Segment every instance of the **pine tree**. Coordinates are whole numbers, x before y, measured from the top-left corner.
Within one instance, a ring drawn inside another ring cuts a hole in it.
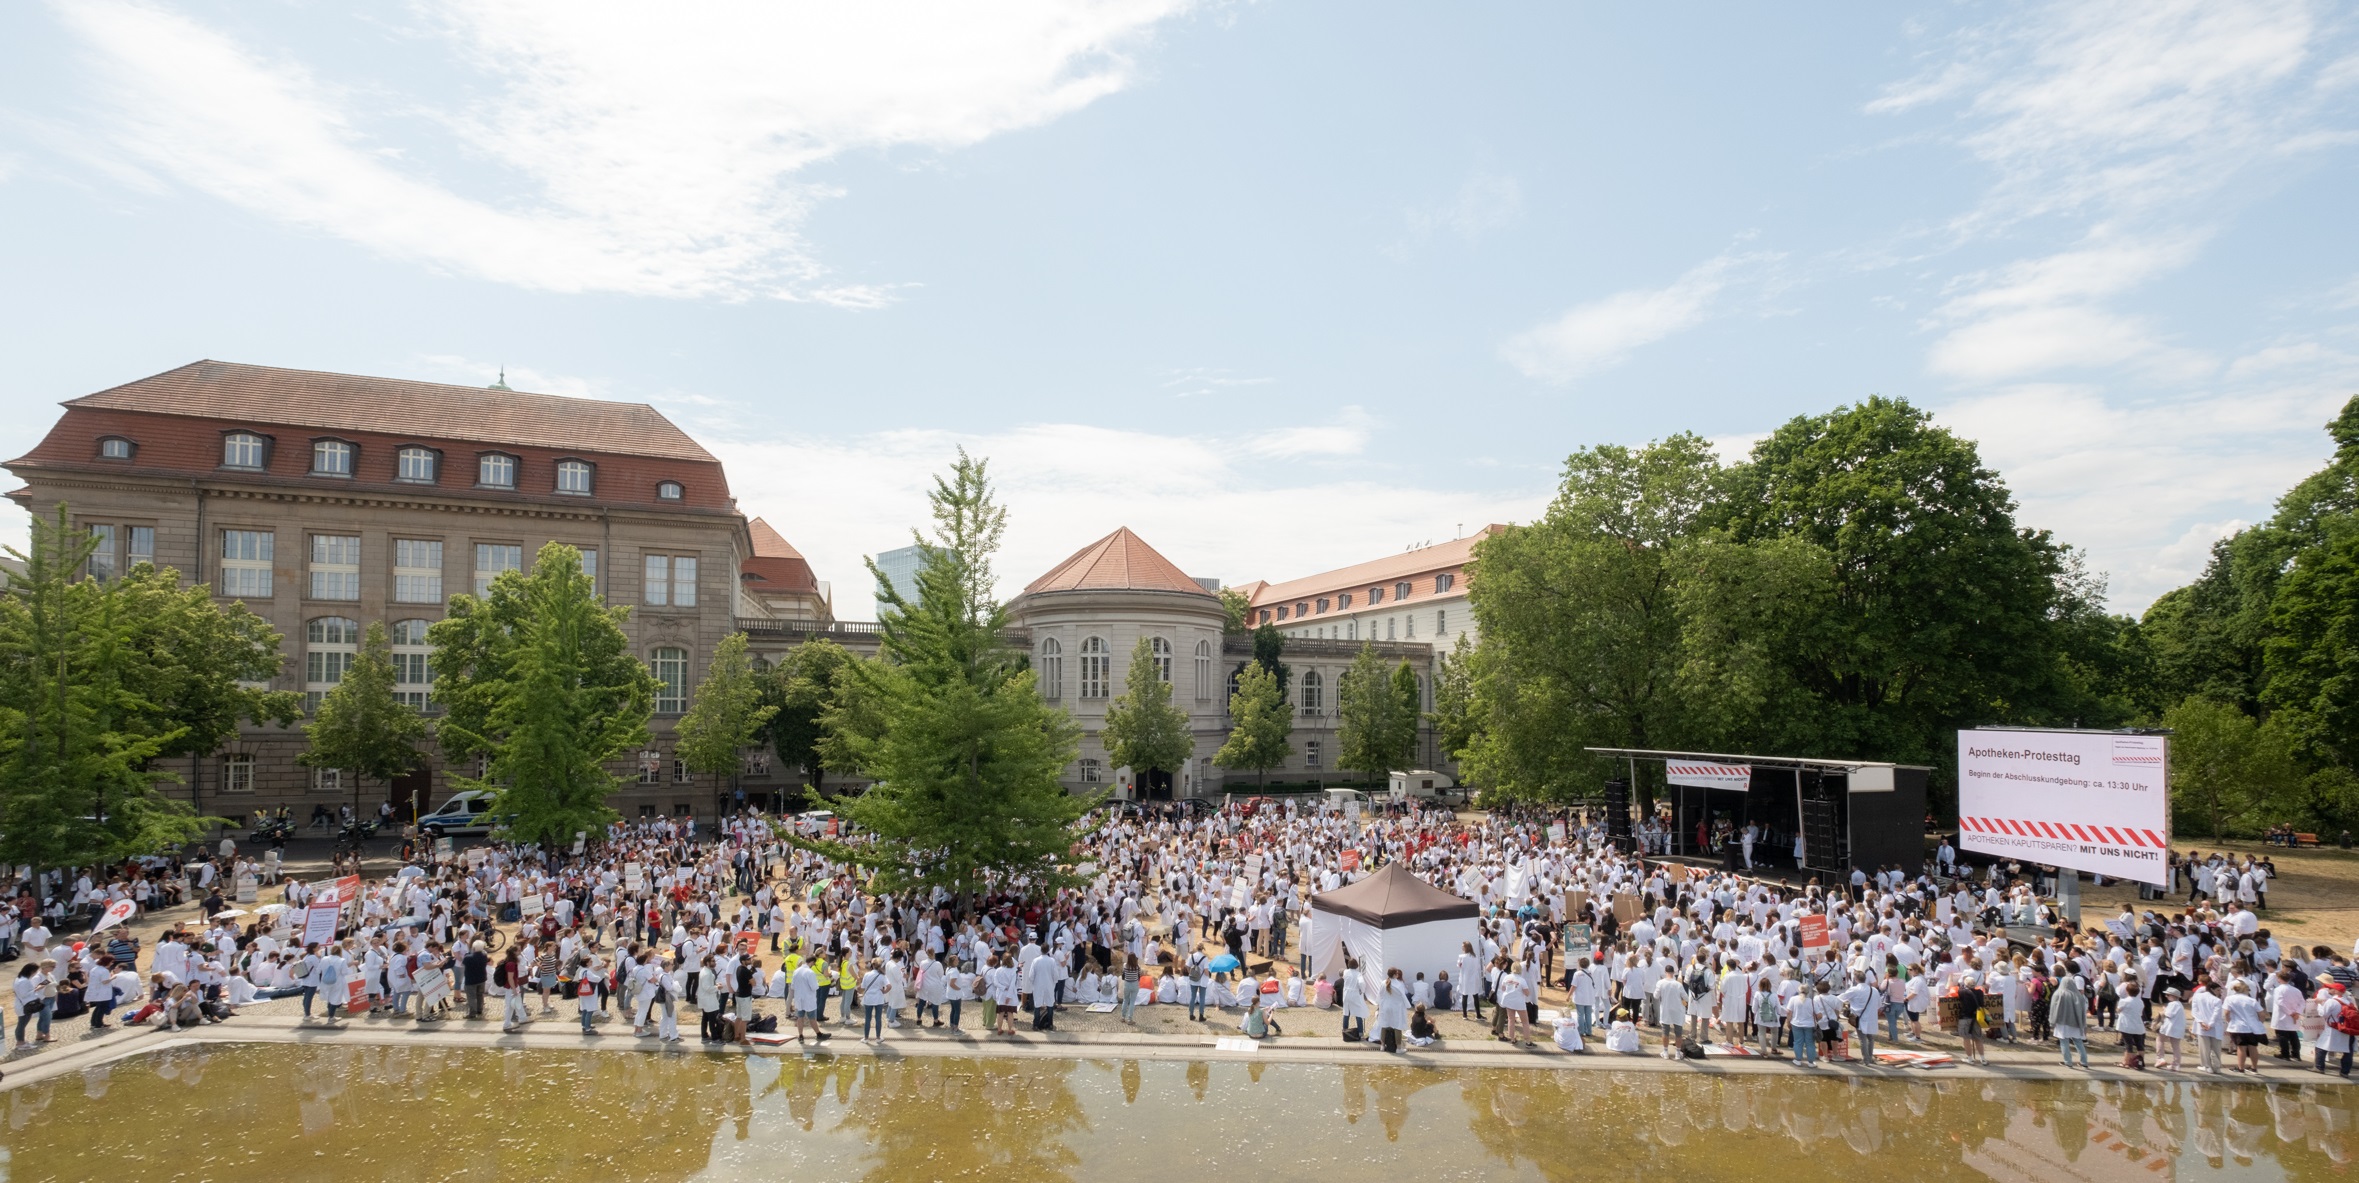
[[[744,633],[733,633],[719,644],[687,712],[676,726],[676,755],[692,771],[713,774],[717,784],[723,774],[735,778],[742,766],[742,754],[778,707],[762,702],[762,691],[747,655],[747,639]]]
[[[1257,783],[1266,783],[1266,768],[1282,764],[1289,754],[1293,712],[1278,685],[1276,676],[1259,663],[1249,663],[1238,675],[1236,688],[1229,700],[1231,735],[1213,759],[1220,767],[1235,769],[1249,768],[1257,771]]]
[[[938,478],[931,498],[936,527],[933,539],[919,538],[923,556],[914,603],[889,586],[884,591],[881,660],[847,662],[843,692],[826,713],[832,749],[876,782],[864,794],[839,800],[835,809],[873,840],[857,844],[791,840],[870,869],[878,890],[900,891],[938,886],[958,893],[1017,888],[1044,893],[1072,880],[1061,872],[1092,800],[1067,793],[1059,777],[1078,752],[1077,731],[1064,711],[1041,701],[1028,663],[1004,639],[1005,611],[992,596],[990,560],[1004,530],[1006,511],[994,502],[984,463],[962,452],[948,477]]]
[[[436,733],[452,763],[488,757],[487,773],[481,778],[454,778],[467,788],[496,791],[495,807],[513,838],[555,846],[570,843],[577,831],[595,833],[618,817],[605,802],[624,782],[606,768],[646,744],[656,681],[633,655],[623,627],[629,608],[604,605],[574,548],[551,542],[537,554],[531,572],[502,572],[483,599],[465,593],[452,597],[448,617],[429,628],[437,699],[447,711]]]
[[[360,780],[373,779],[388,782],[413,770],[422,762],[418,745],[426,738],[428,727],[419,712],[398,698],[389,637],[384,623],[374,620],[367,626],[357,653],[341,681],[325,695],[314,718],[303,729],[311,747],[297,758],[299,763],[316,768],[336,768],[353,777],[353,803],[358,810]]]
[[[1129,766],[1142,784],[1151,770],[1173,773],[1183,769],[1195,746],[1187,714],[1172,705],[1172,689],[1147,637],[1141,637],[1134,649],[1123,692],[1108,708],[1100,737],[1114,766]]]

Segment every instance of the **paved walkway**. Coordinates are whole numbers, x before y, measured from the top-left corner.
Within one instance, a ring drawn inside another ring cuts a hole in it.
[[[1029,1032],[1010,1037],[904,1025],[878,1046],[859,1043],[856,1026],[835,1026],[825,1047],[799,1047],[790,1037],[779,1045],[709,1045],[696,1041],[692,1019],[678,1044],[637,1037],[611,1020],[598,1024],[599,1035],[584,1037],[570,1009],[546,1015],[517,1034],[501,1034],[496,1021],[447,1020],[422,1024],[409,1020],[357,1018],[335,1027],[304,1021],[291,999],[246,1008],[234,1019],[173,1033],[142,1026],[88,1034],[80,1021],[58,1024],[55,1043],[8,1056],[0,1091],[166,1048],[234,1044],[345,1044],[684,1055],[770,1055],[907,1057],[1116,1058],[1171,1060],[1255,1060],[1284,1063],[1395,1065],[1441,1068],[1693,1073],[1707,1075],[1769,1074],[1903,1082],[1930,1078],[2141,1081],[2184,1079],[2222,1083],[2353,1084],[2272,1060],[2260,1075],[2141,1072],[2106,1066],[2067,1069],[2049,1049],[1993,1047],[1990,1067],[1967,1065],[1930,1069],[1831,1063],[1816,1069],[1797,1068],[1790,1059],[1711,1057],[1701,1061],[1667,1061],[1654,1054],[1568,1053],[1544,1042],[1528,1050],[1482,1039],[1447,1040],[1390,1057],[1370,1045],[1345,1045],[1336,1037],[1292,1035],[1255,1043],[1230,1034],[1173,1035],[1118,1031]],[[1308,1018],[1321,1012],[1293,1010],[1281,1016]]]

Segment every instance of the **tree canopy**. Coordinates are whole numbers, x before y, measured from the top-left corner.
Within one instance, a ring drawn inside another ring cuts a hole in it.
[[[356,795],[360,780],[371,779],[388,782],[419,767],[424,761],[419,747],[429,731],[421,713],[398,698],[389,635],[382,621],[369,622],[354,658],[343,677],[323,698],[315,715],[303,728],[310,747],[297,758],[305,766],[340,769],[354,777]]]
[[[1150,771],[1179,772],[1193,753],[1194,740],[1188,714],[1172,705],[1172,687],[1168,677],[1168,653],[1159,662],[1150,638],[1141,637],[1134,648],[1122,693],[1109,705],[1099,736],[1114,766],[1128,766],[1143,779]]]
[[[602,603],[574,548],[551,542],[537,554],[530,572],[503,571],[482,598],[464,593],[451,597],[447,618],[429,627],[436,700],[446,708],[436,734],[452,764],[487,761],[483,776],[453,778],[467,788],[496,792],[495,812],[508,818],[507,831],[518,840],[554,846],[569,843],[577,832],[595,833],[618,817],[606,801],[625,782],[607,768],[647,743],[656,681],[632,652],[623,626],[630,609]]]

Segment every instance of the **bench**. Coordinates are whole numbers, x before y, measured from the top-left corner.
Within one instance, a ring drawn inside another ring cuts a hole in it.
[[[2293,835],[2293,846],[2298,847],[2316,847],[2320,845],[2320,841],[2318,835],[2314,833],[2302,833],[2298,832]]]

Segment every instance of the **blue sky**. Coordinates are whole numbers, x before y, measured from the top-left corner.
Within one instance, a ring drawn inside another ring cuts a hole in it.
[[[647,5],[436,0],[377,6],[80,0],[0,7],[0,344],[0,446],[20,454],[67,398],[203,357],[361,373],[522,387],[658,404],[727,460],[742,506],[776,523],[837,586],[841,615],[868,612],[858,556],[905,543],[930,476],[960,444],[992,458],[1014,515],[1001,572],[1010,588],[1123,523],[1200,575],[1281,579],[1539,512],[1570,449],[1696,430],[1735,452],[1782,420],[1879,393],[1909,398],[1979,442],[2037,525],[2086,550],[2128,612],[2195,572],[2211,539],[2252,519],[2329,451],[2321,425],[2359,384],[2359,32],[2347,7],[2298,3],[1431,6],[1364,2]]]

